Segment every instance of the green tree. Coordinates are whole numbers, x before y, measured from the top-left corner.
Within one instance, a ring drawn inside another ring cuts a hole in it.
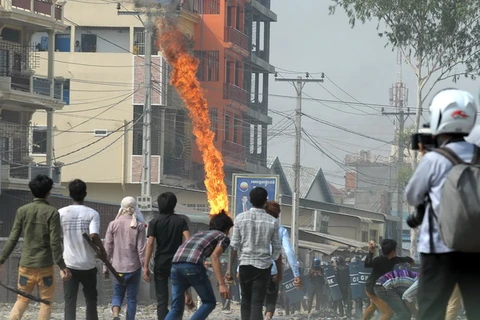
[[[429,95],[440,81],[450,79],[455,82],[462,77],[474,79],[479,74],[480,66],[480,1],[475,0],[332,0],[329,13],[334,14],[337,8],[343,8],[349,17],[349,22],[353,29],[357,22],[377,21],[377,27],[378,35],[386,40],[386,47],[399,50],[409,66],[415,74],[416,82],[416,112],[415,131],[419,130],[421,117],[424,104]],[[417,162],[418,152],[414,152],[413,162],[414,168]],[[411,243],[416,243],[416,233],[412,232]],[[412,245],[411,255],[415,255],[415,246]]]

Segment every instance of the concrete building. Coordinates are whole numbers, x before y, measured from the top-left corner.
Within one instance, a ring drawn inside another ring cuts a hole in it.
[[[64,95],[69,106],[62,111],[55,113],[55,138],[54,151],[55,161],[63,164],[62,182],[66,183],[72,179],[80,177],[89,183],[89,192],[95,199],[104,200],[114,193],[114,202],[126,195],[139,195],[140,189],[142,158],[143,120],[140,116],[143,112],[144,98],[144,61],[145,45],[142,21],[138,17],[118,15],[116,6],[109,3],[97,3],[93,6],[83,2],[69,2],[64,6],[68,13],[65,32],[55,35],[54,44],[56,53],[55,68],[65,79]],[[209,104],[212,129],[216,134],[215,143],[224,156],[226,177],[228,185],[234,172],[266,172],[267,138],[267,126],[272,122],[268,115],[268,76],[275,71],[269,63],[269,23],[276,20],[276,15],[269,9],[270,1],[207,1],[189,0],[182,1],[178,11],[179,21],[193,52],[200,60],[198,76]],[[186,108],[169,82],[170,67],[155,49],[152,58],[153,91],[152,96],[152,196],[156,196],[163,186],[179,186],[203,190],[203,162],[196,146]],[[38,31],[33,38],[39,49],[37,72],[45,72],[48,66],[46,62],[48,34]],[[33,145],[46,125],[43,113],[33,118]],[[36,161],[45,161],[45,147],[31,151]],[[133,11],[136,7],[125,4],[120,8],[124,11]]]
[[[45,1],[35,0],[2,0],[0,7],[0,154],[0,181],[2,190],[28,190],[28,183],[31,177],[39,173],[52,175],[58,187],[61,169],[44,157],[41,161],[32,158],[31,154],[52,144],[52,132],[45,127],[32,133],[30,127],[32,116],[41,120],[43,124],[47,123],[47,115],[64,107],[63,98],[64,83],[62,78],[55,78],[53,63],[55,53],[51,49],[41,57],[36,53],[37,49],[32,43],[32,36],[38,32],[43,32],[53,37],[56,33],[65,31],[64,18],[64,1],[49,0]],[[45,68],[41,70],[36,69],[42,58]],[[32,139],[37,143],[30,143]]]

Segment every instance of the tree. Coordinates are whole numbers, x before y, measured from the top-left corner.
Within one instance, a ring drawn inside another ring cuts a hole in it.
[[[415,132],[419,131],[422,112],[426,100],[439,82],[450,79],[455,82],[462,77],[474,79],[479,74],[480,66],[480,1],[476,0],[420,0],[330,0],[334,3],[330,7],[330,14],[334,14],[338,7],[343,8],[349,17],[349,22],[353,29],[357,21],[363,22],[377,20],[378,35],[386,39],[386,46],[398,49],[415,75],[416,81],[416,111]],[[413,166],[417,165],[418,153],[414,152]]]

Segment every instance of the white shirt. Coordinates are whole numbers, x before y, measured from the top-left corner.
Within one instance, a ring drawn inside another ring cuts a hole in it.
[[[425,195],[428,193],[432,203],[434,212],[436,216],[433,220],[434,224],[432,231],[435,253],[445,253],[454,251],[445,245],[438,231],[438,226],[437,219],[439,211],[442,188],[448,173],[453,166],[449,160],[440,154],[433,152],[428,152],[422,159],[409,182],[406,188],[406,198],[409,204],[416,207],[424,202]],[[421,253],[432,253],[430,249],[429,223],[428,214],[429,206],[427,206],[425,215],[420,228],[418,244],[418,251]],[[447,147],[454,151],[464,162],[471,162],[473,157],[474,150],[474,146],[466,141],[447,143]]]
[[[63,237],[64,249],[63,256],[67,267],[76,270],[90,270],[96,267],[96,254],[83,237],[83,233],[94,234],[100,234],[100,216],[96,211],[86,206],[80,205],[70,205],[59,210],[61,223],[63,232]]]

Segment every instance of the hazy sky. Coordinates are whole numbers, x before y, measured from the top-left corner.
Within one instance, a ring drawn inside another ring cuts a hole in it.
[[[324,72],[332,81],[325,79],[325,84],[307,83],[304,90],[303,112],[317,118],[384,141],[393,140],[394,124],[394,117],[381,116],[381,105],[386,105],[386,111],[394,111],[389,105],[389,89],[398,78],[397,54],[390,47],[385,48],[385,40],[378,37],[375,22],[357,26],[351,30],[347,17],[340,8],[335,15],[329,15],[328,7],[332,1],[324,0],[306,0],[296,1],[272,0],[272,10],[278,14],[278,22],[272,24],[270,61],[276,67],[280,77],[291,78],[302,74],[288,72],[281,69],[313,73],[314,78],[319,78],[320,74],[315,73]],[[269,141],[268,152],[269,156],[279,156],[282,162],[291,165],[294,160],[294,129],[293,125],[286,130],[279,130],[292,121],[276,114],[276,111],[287,112],[293,115],[296,103],[295,99],[274,96],[279,95],[295,97],[296,93],[292,85],[282,82],[275,82],[271,75],[269,106],[273,124],[268,135],[280,134]],[[372,140],[331,127],[303,117],[302,124],[304,130],[317,140],[321,148],[342,163],[346,154],[358,152],[362,149],[371,150],[372,154],[389,155],[389,146],[382,142]],[[302,141],[302,165],[320,167],[325,171],[328,180],[336,185],[343,185],[345,170],[315,148]],[[409,106],[415,106],[415,81],[411,69],[404,63],[403,70],[403,79],[410,91],[409,98]],[[455,86],[465,89],[478,96],[478,81],[461,81]],[[359,101],[368,105],[311,101],[308,96],[318,99],[353,102]],[[438,85],[436,90],[453,85],[449,81]]]

